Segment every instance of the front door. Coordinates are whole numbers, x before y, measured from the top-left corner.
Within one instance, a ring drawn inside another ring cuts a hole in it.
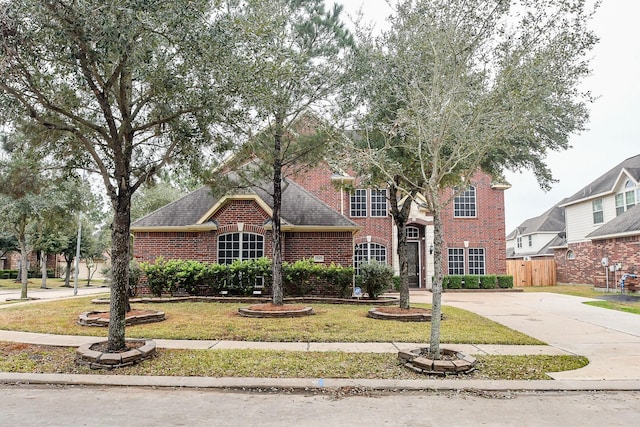
[[[407,242],[408,267],[409,285],[411,287],[420,287],[420,270],[419,247],[419,242]]]

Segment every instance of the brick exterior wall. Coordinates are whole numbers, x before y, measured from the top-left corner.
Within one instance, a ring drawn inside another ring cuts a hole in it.
[[[443,256],[443,266],[444,274],[448,273],[448,260],[447,256],[449,248],[464,248],[464,241],[469,241],[469,248],[485,248],[485,262],[486,274],[506,274],[505,210],[504,205],[504,190],[490,188],[492,181],[490,175],[479,173],[472,178],[472,183],[476,188],[476,217],[470,218],[454,218],[454,207],[452,202],[443,209],[442,218],[444,239]],[[467,252],[465,249],[465,262],[468,262]]]
[[[283,260],[290,261],[322,255],[326,264],[352,265],[354,245],[370,241],[387,247],[387,261],[392,264],[394,225],[391,217],[350,217],[350,194],[347,190],[342,191],[331,182],[332,171],[325,163],[300,173],[292,178],[330,207],[349,218],[363,228],[355,236],[350,232],[288,232],[283,235]],[[239,223],[244,223],[244,232],[253,232],[265,236],[265,256],[272,256],[270,234],[262,227],[270,216],[253,200],[232,200],[218,210],[212,218],[218,223],[218,231],[207,232],[135,232],[134,256],[137,261],[152,261],[161,256],[167,259],[195,259],[208,262],[217,262],[217,238],[220,234],[237,231]],[[485,174],[478,174],[473,181],[477,189],[477,218],[453,218],[453,205],[448,206],[443,212],[445,258],[447,248],[463,247],[463,241],[469,241],[469,248],[485,248],[485,268],[487,274],[505,274],[506,267],[504,194],[502,190],[491,188],[491,178]],[[421,237],[425,237],[423,226],[432,227],[432,222],[414,223],[420,229]],[[421,239],[421,255],[427,254],[427,241]],[[426,270],[428,266],[423,263],[423,278],[431,274]],[[372,206],[368,197],[368,210]],[[355,187],[359,188],[356,180]]]
[[[324,265],[329,265],[332,263],[344,266],[351,266],[353,253],[353,237],[351,232],[310,232],[306,233],[296,232],[285,233],[284,256],[284,260],[291,261],[312,258],[317,255],[324,256]]]
[[[632,236],[613,239],[600,240],[591,242],[570,243],[567,249],[558,249],[553,252],[557,267],[557,282],[564,283],[588,284],[600,288],[605,288],[607,284],[607,273],[610,289],[619,285],[619,281],[623,273],[640,273],[640,236]],[[608,271],[600,264],[603,257],[609,258],[609,266],[622,265],[621,270],[614,272]],[[572,251],[574,259],[567,259],[567,251]]]
[[[271,232],[263,227],[265,220],[269,218],[266,212],[253,200],[233,200],[216,212],[213,217],[219,223],[218,230],[202,232],[134,232],[134,259],[139,262],[152,262],[161,256],[165,259],[190,259],[213,263],[218,261],[217,244],[219,235],[239,231],[238,223],[243,223],[242,231],[258,234],[264,236],[264,255],[268,257],[272,256]],[[283,259],[290,262],[319,255],[324,255],[324,265],[333,263],[348,266],[352,264],[353,246],[353,237],[351,232],[285,232],[283,238]]]
[[[485,266],[487,274],[506,274],[506,256],[504,190],[491,188],[492,180],[488,174],[479,173],[474,176],[472,183],[476,186],[477,216],[473,218],[453,218],[453,204],[448,205],[443,211],[444,243],[444,272],[447,273],[447,260],[446,256],[448,248],[463,248],[463,241],[469,241],[469,248],[485,248]],[[354,238],[354,245],[369,241],[383,245],[387,248],[387,257],[390,264],[392,258],[394,226],[390,215],[384,218],[369,217],[350,217],[350,193],[345,190],[341,192],[331,181],[332,174],[328,165],[321,164],[316,167],[298,174],[293,179],[328,205],[357,223],[362,229]],[[425,254],[428,249],[425,242],[421,242],[421,253]],[[426,273],[426,265],[422,265],[423,278]],[[360,188],[357,179],[353,184],[354,188]],[[370,199],[368,201],[370,209]]]

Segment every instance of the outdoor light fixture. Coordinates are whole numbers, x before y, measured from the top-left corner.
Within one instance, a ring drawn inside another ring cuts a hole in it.
[[[429,254],[433,254],[434,248],[433,244],[431,244],[429,248]]]

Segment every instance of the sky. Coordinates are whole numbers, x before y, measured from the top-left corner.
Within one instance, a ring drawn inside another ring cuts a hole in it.
[[[507,235],[526,219],[540,215],[565,197],[569,197],[624,160],[640,153],[640,48],[638,44],[640,40],[640,0],[603,0],[590,26],[601,40],[590,54],[592,75],[584,81],[583,89],[589,90],[597,99],[590,107],[590,118],[586,131],[570,138],[571,148],[565,151],[548,153],[546,161],[557,181],[547,193],[541,189],[532,173],[526,171],[522,173],[506,172],[506,179],[512,186],[505,194],[506,228]],[[377,27],[384,27],[386,17],[392,12],[385,0],[337,0],[344,5],[344,14],[354,15],[361,7],[365,21],[375,22]]]

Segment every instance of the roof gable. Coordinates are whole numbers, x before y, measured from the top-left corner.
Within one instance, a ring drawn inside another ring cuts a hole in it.
[[[271,217],[273,210],[272,185],[266,189],[259,186],[255,186],[241,190],[236,193],[215,198],[208,187],[203,187],[155,211],[135,222],[131,226],[132,231],[150,231],[168,229],[192,229],[200,227],[215,229],[217,225],[211,220],[219,210],[234,200],[253,200]],[[319,199],[292,181],[283,180],[282,191],[282,203],[281,216],[283,229],[292,229],[308,227],[333,229],[337,228],[355,230],[360,228],[356,223],[332,209]]]
[[[614,192],[618,183],[622,175],[626,174],[636,182],[640,182],[640,154],[627,159],[608,171],[564,201],[562,206],[566,206]]]

